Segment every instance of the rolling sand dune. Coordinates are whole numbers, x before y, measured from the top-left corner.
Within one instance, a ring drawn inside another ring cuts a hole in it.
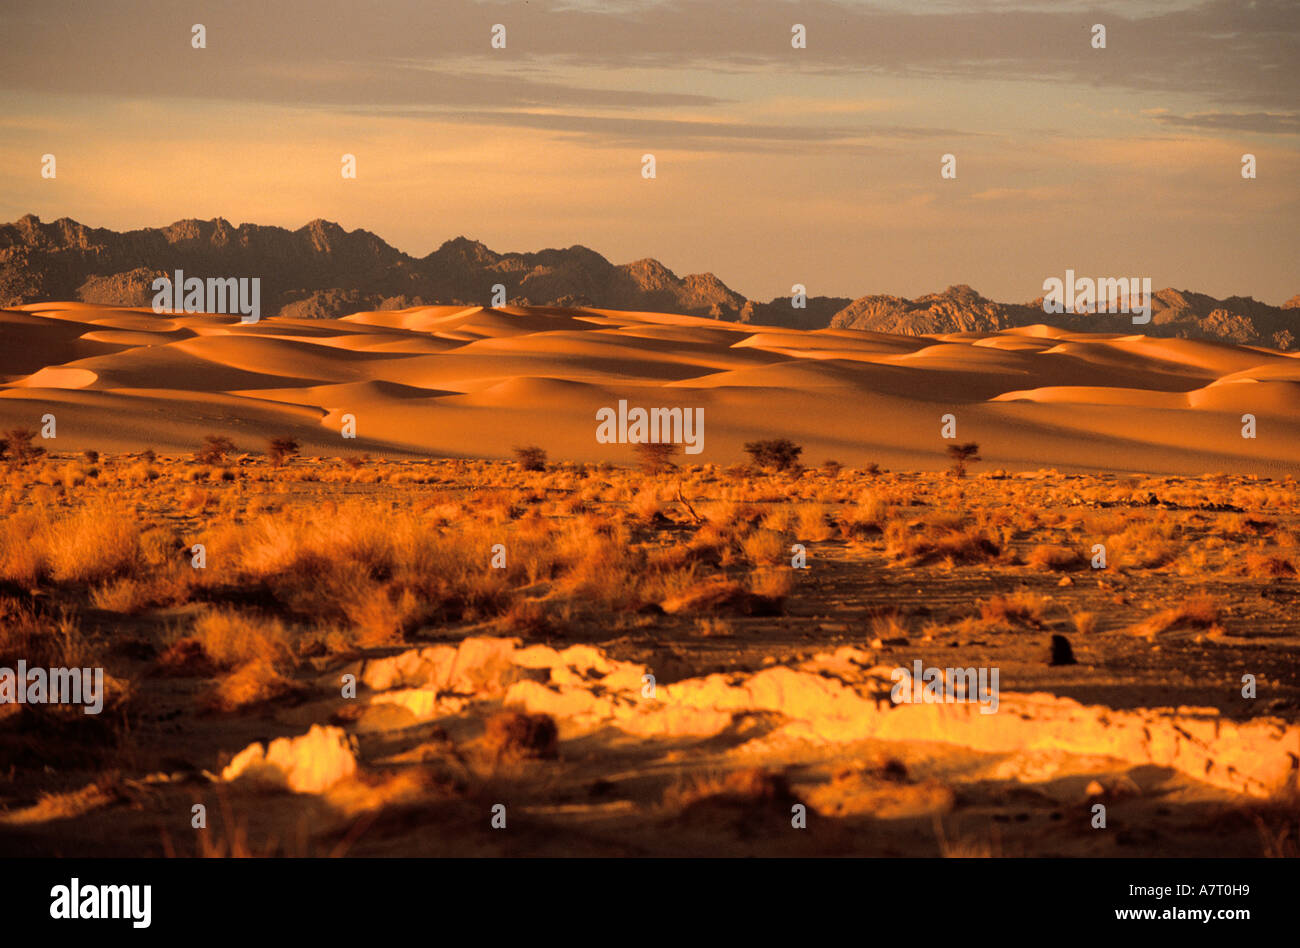
[[[37,428],[47,411],[58,418],[58,449],[191,451],[208,433],[227,434],[244,450],[262,450],[267,436],[295,436],[308,453],[508,457],[515,444],[539,444],[558,459],[629,463],[632,447],[596,442],[596,411],[626,398],[630,406],[704,408],[704,450],[690,461],[731,464],[742,460],[745,441],[786,436],[804,446],[803,460],[931,469],[947,466],[940,416],[956,415],[958,441],[978,441],[986,467],[1197,474],[1223,471],[1283,476],[1300,466],[1300,358],[1263,348],[1135,335],[1085,334],[1036,325],[985,335],[902,336],[841,329],[801,331],[666,314],[583,309],[439,306],[355,314],[335,321],[272,317],[246,326],[227,316],[160,317],[147,310],[46,302],[0,311],[0,426]],[[343,414],[356,416],[357,440],[339,434]],[[1242,438],[1242,414],[1256,416],[1257,438]]]

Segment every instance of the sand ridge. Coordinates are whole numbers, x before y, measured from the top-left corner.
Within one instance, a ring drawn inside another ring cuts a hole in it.
[[[947,465],[939,419],[949,412],[958,418],[958,440],[979,442],[985,463],[1010,470],[1043,467],[1106,471],[1285,474],[1300,466],[1300,357],[1257,347],[1137,335],[1079,333],[1035,325],[1001,332],[908,336],[840,329],[803,331],[668,314],[591,309],[429,306],[320,320],[272,317],[251,325],[211,315],[158,316],[147,310],[76,303],[45,303],[0,310],[0,425],[37,427],[44,412],[56,412],[60,449],[191,451],[208,433],[226,434],[244,450],[260,450],[268,436],[295,436],[309,453],[506,457],[518,443],[538,443],[559,459],[629,463],[631,446],[597,443],[595,411],[625,398],[635,405],[705,408],[703,463],[741,462],[746,440],[785,436],[805,446],[804,459],[936,469]],[[357,419],[356,441],[339,434],[344,413]],[[1242,414],[1256,416],[1257,438],[1242,438]]]

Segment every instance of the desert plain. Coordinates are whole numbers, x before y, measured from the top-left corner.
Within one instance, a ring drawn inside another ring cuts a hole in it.
[[[837,329],[800,331],[665,314],[546,308],[423,307],[321,320],[178,315],[85,304],[41,303],[0,310],[0,431],[7,432],[0,530],[0,666],[103,667],[105,709],[0,704],[0,850],[16,855],[819,855],[918,856],[1296,855],[1300,833],[1300,622],[1295,605],[1300,554],[1300,357],[1263,347],[1033,326],[996,333],[905,336]],[[599,410],[620,403],[703,409],[702,452],[657,458],[595,438]],[[894,671],[922,666],[998,669],[997,713],[970,702],[897,703]],[[780,439],[802,450],[779,465],[751,457],[746,445]],[[963,476],[951,468],[953,443],[979,445]]]

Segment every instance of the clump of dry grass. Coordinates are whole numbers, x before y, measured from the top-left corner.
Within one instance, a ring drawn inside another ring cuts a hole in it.
[[[423,611],[417,596],[410,589],[389,587],[378,583],[363,582],[340,598],[341,608],[353,631],[355,643],[363,648],[383,647],[397,644],[418,627]]]
[[[782,534],[772,529],[760,528],[741,540],[741,547],[747,560],[755,566],[771,566],[782,560],[786,553],[787,547]]]
[[[558,729],[553,718],[546,714],[533,714],[507,710],[499,713],[488,719],[483,739],[483,747],[492,759],[499,760],[541,759],[554,758],[558,755]]]
[[[718,805],[737,805],[749,809],[778,810],[788,817],[791,805],[800,802],[790,789],[787,779],[781,774],[755,767],[731,771],[720,775],[714,774],[695,777],[671,785],[665,790],[661,805],[670,812],[674,812]]]
[[[94,588],[91,592],[90,601],[96,608],[127,615],[137,614],[154,604],[153,589],[151,584],[128,577],[121,577]]]
[[[839,517],[839,527],[841,535],[851,538],[883,533],[889,521],[889,505],[880,494],[872,492],[864,492],[858,499],[854,506],[842,512]]]
[[[202,702],[208,710],[218,712],[231,712],[279,699],[297,691],[297,686],[278,671],[271,662],[261,659],[254,659],[238,666],[230,673],[219,678],[203,697]]]
[[[728,637],[734,634],[734,626],[728,621],[720,617],[710,616],[697,618],[694,625],[694,635],[701,637]]]
[[[138,521],[124,511],[106,504],[92,503],[49,525],[44,534],[44,543],[53,578],[59,582],[90,584],[129,574],[141,566],[140,531]]]
[[[1026,557],[1026,564],[1038,570],[1064,571],[1079,568],[1085,564],[1085,557],[1076,549],[1059,545],[1041,544],[1032,549]]]
[[[1297,569],[1290,559],[1278,554],[1253,552],[1246,555],[1244,566],[1245,574],[1253,577],[1266,578],[1289,578],[1297,576]]]
[[[43,542],[44,521],[32,511],[21,511],[0,521],[0,581],[9,581],[28,588],[35,586],[49,574],[48,556]]]
[[[904,618],[897,613],[892,611],[881,615],[872,616],[869,626],[873,641],[878,639],[881,644],[891,643],[896,645],[907,641],[910,634],[910,630]]]
[[[231,668],[259,662],[273,665],[292,661],[295,652],[290,632],[278,618],[224,608],[208,607],[195,619],[189,634],[183,638],[195,642],[214,664],[222,668]]]
[[[997,594],[979,603],[981,620],[988,623],[1017,624],[1038,628],[1042,626],[1050,600],[1046,596],[1020,591],[1009,595]]]
[[[886,531],[886,553],[897,559],[908,559],[912,565],[921,565],[936,561],[945,561],[951,564],[984,562],[998,557],[1002,551],[999,542],[991,537],[985,529],[975,525],[966,525],[958,518],[947,517],[905,524],[891,521]]]
[[[1157,520],[1137,520],[1130,522],[1122,532],[1108,537],[1105,542],[1111,566],[1121,566],[1140,569],[1155,569],[1167,565],[1176,559],[1182,548],[1175,540],[1179,533],[1179,525],[1167,516]]]
[[[762,599],[769,601],[774,609],[778,607],[779,603],[794,590],[795,582],[795,573],[792,567],[766,567],[757,569],[751,573],[748,583],[750,591]]]
[[[552,635],[557,631],[557,627],[547,606],[542,600],[524,598],[516,601],[502,617],[502,624],[506,631],[515,635],[538,638]]]
[[[827,518],[824,506],[818,503],[803,503],[795,506],[794,511],[797,535],[799,539],[814,542],[826,540],[833,536],[834,531]]]
[[[1132,628],[1134,634],[1150,637],[1179,628],[1208,629],[1218,625],[1223,613],[1222,606],[1210,596],[1200,595],[1191,597],[1181,604],[1161,611],[1147,618]]]
[[[1073,611],[1070,613],[1072,622],[1076,631],[1082,635],[1086,635],[1095,631],[1097,627],[1098,618],[1095,613],[1087,611]]]
[[[52,616],[37,607],[10,596],[0,596],[0,664],[11,668],[17,660],[22,659],[32,666],[47,667],[90,667],[101,664],[98,649],[82,632],[77,620],[64,611]]]

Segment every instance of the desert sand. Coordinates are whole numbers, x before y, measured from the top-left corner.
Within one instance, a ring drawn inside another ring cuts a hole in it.
[[[1299,737],[1300,359],[1271,350],[1176,339],[1077,334],[1037,326],[989,335],[901,336],[847,330],[795,331],[655,313],[443,307],[360,313],[336,321],[183,316],[88,305],[44,304],[0,311],[0,430],[6,440],[0,501],[0,665],[103,669],[102,714],[70,704],[0,703],[0,851],[24,855],[1295,855]],[[596,437],[596,411],[619,403],[703,408],[704,450],[661,467]],[[998,673],[998,705],[897,701],[895,673],[918,666]],[[741,466],[751,439],[789,439],[803,447],[802,466]],[[939,419],[948,412],[982,457],[965,476],[951,471]],[[499,460],[525,444],[543,448],[550,460]],[[302,456],[267,453],[273,437],[298,441]],[[206,457],[195,452],[212,435],[234,442]],[[1254,414],[1258,438],[1242,438],[1242,415]],[[343,416],[355,417],[358,438],[342,438]],[[52,412],[58,435],[37,435]]]
[[[1300,354],[1201,341],[1076,333],[1039,325],[987,335],[900,336],[839,329],[800,331],[657,313],[441,306],[356,314],[335,321],[271,317],[246,326],[227,316],[158,316],[151,311],[53,302],[1,311],[0,427],[35,427],[44,412],[56,413],[60,450],[190,452],[206,433],[224,434],[245,450],[258,450],[275,434],[298,439],[307,454],[503,458],[518,444],[540,444],[556,459],[627,464],[634,459],[629,445],[599,445],[594,436],[596,410],[625,399],[633,405],[704,408],[704,462],[728,464],[742,460],[745,441],[786,436],[804,446],[804,459],[927,470],[946,466],[940,418],[955,415],[958,440],[978,442],[985,463],[1011,471],[1053,467],[1063,471],[1286,475],[1300,466]],[[1242,414],[1256,416],[1257,438],[1242,438]],[[340,436],[345,413],[356,417],[356,440]]]

